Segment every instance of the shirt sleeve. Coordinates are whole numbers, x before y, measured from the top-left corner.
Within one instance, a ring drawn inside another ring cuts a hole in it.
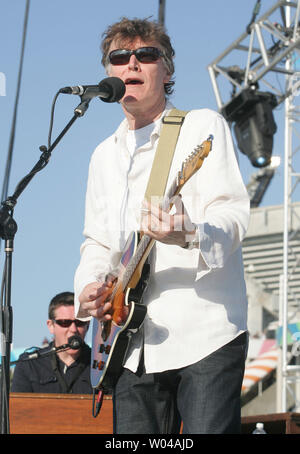
[[[84,232],[85,240],[81,246],[80,251],[80,263],[76,270],[74,278],[74,300],[75,316],[83,320],[89,320],[92,318],[80,309],[79,296],[85,286],[96,281],[102,282],[109,270],[110,253],[109,240],[105,228],[107,221],[106,219],[107,213],[106,201],[104,197],[100,199],[98,195],[99,175],[97,179],[93,156],[90,165],[87,185],[85,211],[85,217]]]
[[[199,259],[196,280],[215,268],[220,268],[224,267],[228,259],[240,246],[248,227],[250,211],[249,197],[241,175],[230,131],[226,121],[221,115],[217,113],[208,131],[214,135],[212,149],[205,161],[203,175],[198,177],[197,188],[201,195],[201,218],[196,224],[198,228],[199,242]]]

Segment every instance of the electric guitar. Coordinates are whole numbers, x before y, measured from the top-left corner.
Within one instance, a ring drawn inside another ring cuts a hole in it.
[[[95,317],[93,321],[92,346],[90,374],[92,387],[96,389],[109,389],[113,387],[118,378],[121,371],[132,334],[138,331],[142,325],[146,315],[147,309],[142,303],[142,296],[148,282],[150,271],[150,266],[147,259],[154,244],[155,240],[146,235],[133,231],[128,238],[118,268],[118,275],[113,281],[112,287],[108,290],[106,300],[113,304],[110,312],[112,319],[108,321],[98,321]],[[204,160],[208,155],[212,147],[213,136],[210,135],[201,145],[196,147],[192,154],[186,159],[171,186],[165,198],[168,202],[167,212],[172,208],[171,199],[180,193],[183,186],[200,168]]]

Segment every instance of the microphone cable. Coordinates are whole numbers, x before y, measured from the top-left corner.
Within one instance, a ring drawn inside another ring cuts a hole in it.
[[[104,394],[104,390],[101,388],[97,390],[94,387],[93,390],[93,395],[92,414],[95,419],[98,415],[101,409],[103,401]],[[97,400],[96,398],[97,395]]]
[[[48,150],[51,146],[51,137],[53,128],[54,118],[54,112],[57,99],[60,93],[59,90],[55,95],[53,100],[52,103],[51,109],[50,120],[48,136]]]

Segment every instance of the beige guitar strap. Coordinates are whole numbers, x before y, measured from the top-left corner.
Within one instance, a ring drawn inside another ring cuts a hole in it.
[[[170,113],[162,119],[162,128],[150,175],[145,195],[145,198],[150,202],[152,196],[155,197],[161,197],[164,195],[170,169],[180,130],[187,112],[176,109],[172,109]]]

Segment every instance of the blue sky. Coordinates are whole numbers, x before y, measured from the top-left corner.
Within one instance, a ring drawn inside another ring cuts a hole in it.
[[[77,120],[71,129],[53,152],[50,162],[44,170],[37,174],[18,200],[14,216],[18,226],[13,257],[12,294],[13,320],[13,348],[25,348],[40,344],[45,336],[49,337],[46,323],[48,302],[57,293],[73,289],[73,275],[79,261],[79,252],[82,236],[85,192],[89,159],[96,145],[115,130],[122,118],[122,110],[118,104],[107,104],[95,98],[84,117]],[[99,46],[101,35],[107,26],[124,16],[158,19],[158,0],[112,0],[105,2],[98,0],[31,0],[21,89],[9,192],[11,196],[19,180],[34,166],[40,156],[39,145],[47,145],[51,105],[54,96],[58,89],[67,85],[96,84],[106,76],[100,62]],[[217,110],[217,105],[207,69],[207,65],[244,32],[249,21],[256,1],[226,0],[198,1],[166,0],[165,24],[176,52],[175,63],[175,92],[170,100],[178,107],[185,110],[206,107]],[[6,76],[6,96],[0,96],[0,181],[2,188],[16,89],[26,0],[0,0],[0,72]],[[62,95],[57,100],[53,133],[52,138],[56,137],[71,118],[79,101],[79,97]],[[261,205],[277,205],[283,202],[283,169],[281,165]],[[284,138],[283,106],[275,113],[278,130],[276,134],[273,153],[283,156]],[[242,174],[246,184],[251,175],[256,171],[244,155],[239,154]],[[272,0],[263,0],[261,14],[276,2]],[[0,254],[1,273],[3,266],[3,242]]]

